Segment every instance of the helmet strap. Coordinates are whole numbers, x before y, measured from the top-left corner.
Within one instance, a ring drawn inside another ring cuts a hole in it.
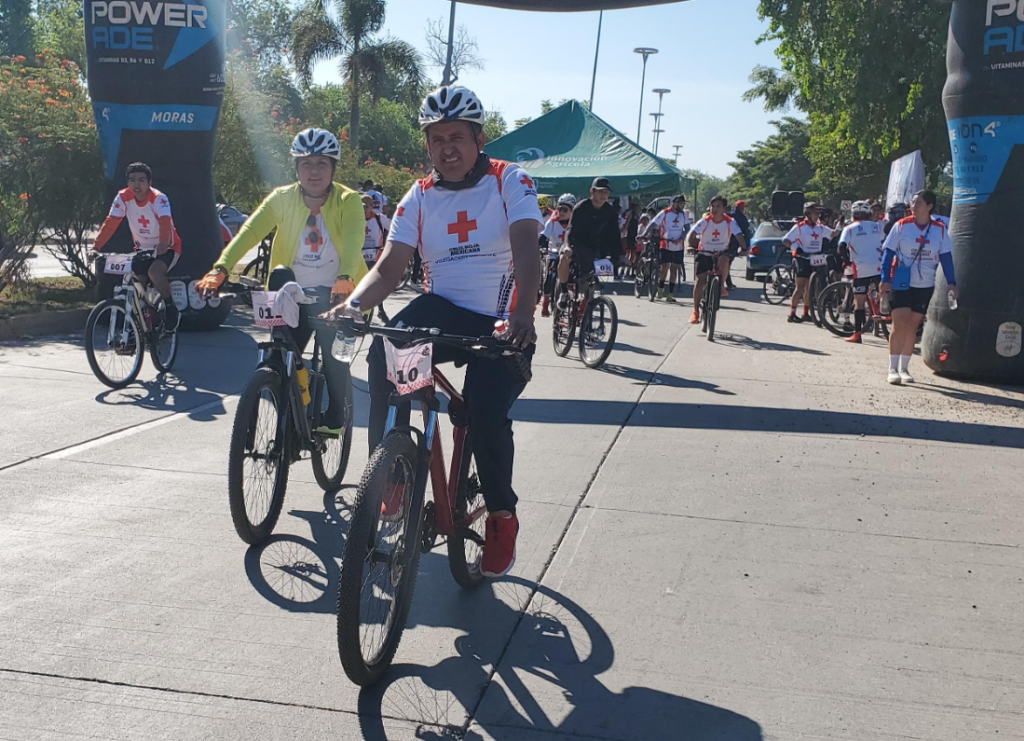
[[[471,188],[477,184],[489,170],[490,164],[490,157],[481,152],[478,156],[477,162],[464,179],[460,181],[446,181],[436,169],[432,169],[431,178],[434,186],[449,190],[459,190]]]

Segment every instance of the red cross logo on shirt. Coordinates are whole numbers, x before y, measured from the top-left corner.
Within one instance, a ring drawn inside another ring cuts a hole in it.
[[[812,240],[814,240],[818,239],[819,235],[819,234],[813,231],[812,230],[811,235]]]
[[[712,233],[712,237],[717,239],[720,235],[719,229],[715,229]]]
[[[477,224],[476,220],[468,220],[468,211],[459,211],[457,215],[457,221],[448,225],[448,234],[457,234],[460,243],[467,242],[469,238],[469,233],[477,229]]]
[[[400,217],[404,215],[404,207],[400,205],[397,209],[396,216]]]
[[[312,229],[307,231],[305,239],[305,243],[310,249],[310,253],[318,253],[320,244],[319,233]],[[315,232],[317,235],[317,240],[311,240],[311,238]]]
[[[138,221],[144,229],[148,228],[149,224],[151,223],[149,219],[146,218],[144,214],[139,216]]]
[[[922,246],[929,244],[931,240],[926,239],[925,235],[921,235],[914,241],[918,244]]]
[[[524,185],[530,189],[534,189],[534,181],[528,177],[525,173],[519,182]]]

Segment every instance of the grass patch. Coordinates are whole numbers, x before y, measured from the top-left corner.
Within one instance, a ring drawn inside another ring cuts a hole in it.
[[[84,288],[79,279],[72,277],[46,278],[32,279],[19,286],[10,286],[0,293],[0,316],[11,316],[72,309],[91,308],[97,301],[96,288]]]

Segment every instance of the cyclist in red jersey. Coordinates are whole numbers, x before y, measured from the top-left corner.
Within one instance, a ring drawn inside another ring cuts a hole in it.
[[[137,162],[129,165],[126,171],[127,187],[117,194],[92,247],[99,253],[116,231],[122,220],[127,218],[137,254],[132,262],[132,271],[135,275],[148,278],[164,300],[165,308],[165,326],[169,329],[177,328],[179,313],[173,301],[167,273],[177,262],[181,252],[181,241],[174,227],[169,200],[165,195],[151,186],[152,170],[146,163]]]
[[[390,325],[437,327],[440,331],[476,337],[492,333],[496,320],[508,318],[510,339],[532,356],[536,339],[533,314],[540,276],[537,248],[542,219],[532,178],[517,164],[493,160],[483,153],[485,110],[475,94],[462,86],[447,86],[428,94],[418,116],[433,170],[429,176],[413,184],[396,211],[383,254],[343,306],[331,313],[355,317],[376,307],[396,288],[415,251],[422,257],[426,293],[411,302],[391,320]],[[482,569],[486,576],[501,576],[512,568],[519,525],[516,513],[517,498],[512,486],[514,447],[509,409],[525,388],[505,360],[480,358],[438,347],[434,351],[434,362],[466,361],[465,397],[468,403],[471,442],[488,511]],[[383,440],[392,385],[388,380],[383,340],[376,338],[369,354],[370,415],[368,435],[371,451]],[[399,511],[405,493],[397,488],[385,496],[383,514]]]

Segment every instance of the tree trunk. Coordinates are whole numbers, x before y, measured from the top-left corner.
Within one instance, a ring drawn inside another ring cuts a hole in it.
[[[353,47],[353,52],[352,77],[350,81],[351,101],[349,143],[352,150],[359,150],[359,124],[360,120],[359,101],[359,84],[360,80],[359,55],[360,51],[358,39],[356,40]]]

